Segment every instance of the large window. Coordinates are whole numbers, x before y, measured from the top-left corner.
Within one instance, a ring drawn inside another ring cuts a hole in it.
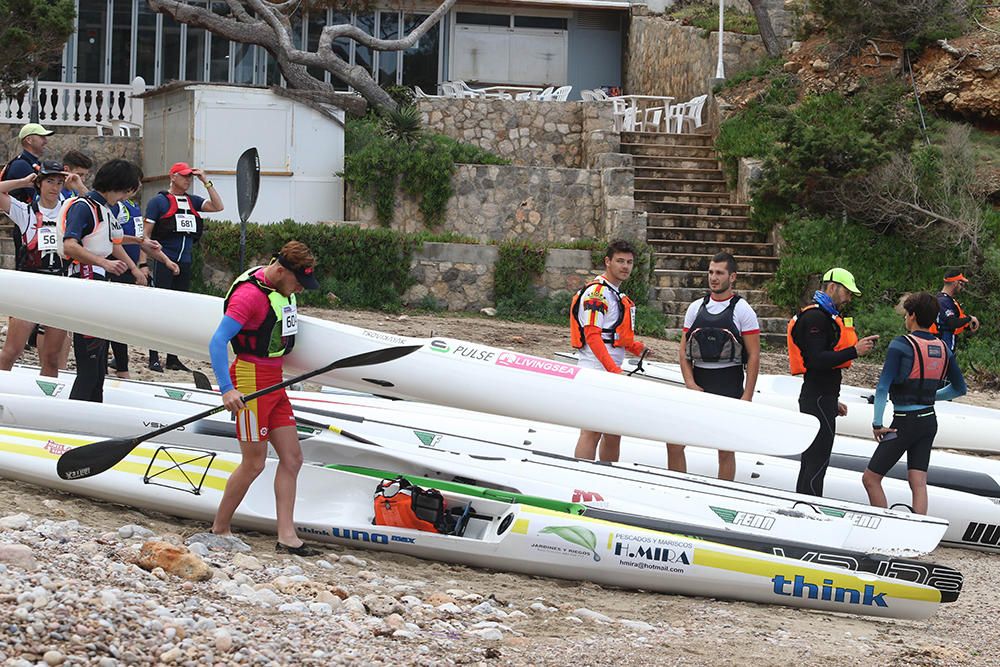
[[[46,73],[46,80],[65,78],[78,82],[128,84],[134,76],[141,76],[150,87],[176,80],[251,83],[265,86],[280,83],[281,75],[273,56],[260,47],[235,43],[196,27],[180,24],[167,15],[151,12],[145,0],[79,0],[78,31],[71,39],[61,62]],[[333,52],[346,63],[363,67],[375,77],[380,85],[418,85],[429,92],[435,90],[438,80],[441,33],[440,25],[435,25],[412,47],[403,52],[377,52],[342,36],[333,42]],[[415,28],[428,15],[379,10],[358,12],[329,9],[315,9],[309,12],[298,11],[291,17],[295,47],[316,50],[322,29],[328,25],[353,24],[368,34],[387,40],[398,39]],[[330,82],[339,90],[347,90],[349,86],[321,68],[310,67],[310,74]],[[192,4],[211,7],[217,14],[226,15],[231,11],[222,0],[191,0]],[[500,15],[509,25],[511,17]],[[498,21],[492,13],[490,22]],[[473,17],[482,15],[462,13]]]
[[[542,11],[537,14],[525,15],[513,15],[501,12],[457,12],[453,33],[450,70],[452,78],[481,83],[547,85],[563,85],[567,80],[568,44],[568,15],[555,12],[547,13]]]

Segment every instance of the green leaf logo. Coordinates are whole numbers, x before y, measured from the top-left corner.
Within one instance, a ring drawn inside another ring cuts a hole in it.
[[[596,537],[594,533],[588,529],[576,526],[547,526],[539,532],[553,534],[568,542],[582,547],[592,552],[595,563],[600,561],[600,556],[596,551]]]
[[[42,391],[46,395],[51,397],[57,394],[59,389],[61,389],[62,385],[58,383],[36,380],[36,384]]]
[[[179,390],[166,388],[164,390],[168,398],[175,400],[187,400],[190,396],[190,392]]]
[[[729,523],[733,523],[736,517],[737,512],[733,510],[711,506],[710,507],[724,522]]]

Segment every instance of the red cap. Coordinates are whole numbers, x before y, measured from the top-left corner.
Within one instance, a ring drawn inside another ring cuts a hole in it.
[[[179,174],[185,176],[190,175],[193,171],[189,164],[185,162],[177,162],[172,165],[169,172],[170,175]]]
[[[969,281],[962,273],[958,272],[949,272],[949,274],[946,274],[944,278],[944,282],[949,283],[955,282],[959,282],[968,283]]]

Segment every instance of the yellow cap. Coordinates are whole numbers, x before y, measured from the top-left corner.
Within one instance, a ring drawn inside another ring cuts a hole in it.
[[[28,123],[22,127],[19,133],[19,141],[23,141],[26,137],[34,135],[47,136],[55,133],[54,131],[48,130],[40,124],[36,123]]]
[[[853,274],[845,269],[841,268],[832,268],[824,274],[822,280],[825,282],[835,282],[845,287],[856,296],[860,296],[861,293],[856,284]]]

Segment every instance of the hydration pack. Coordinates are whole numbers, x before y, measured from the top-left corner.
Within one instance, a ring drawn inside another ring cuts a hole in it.
[[[394,526],[436,533],[460,536],[464,534],[466,523],[471,510],[471,505],[460,508],[458,514],[447,510],[445,499],[439,491],[434,489],[424,489],[413,484],[402,476],[389,480],[382,480],[375,489],[374,498],[374,525]]]

